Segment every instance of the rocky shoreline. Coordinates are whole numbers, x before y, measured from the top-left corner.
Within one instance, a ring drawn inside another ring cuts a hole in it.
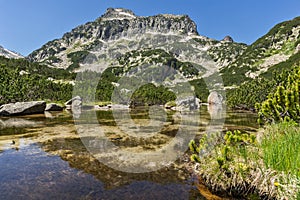
[[[55,103],[52,103],[48,104],[44,101],[31,101],[29,102],[18,102],[14,103],[4,104],[0,106],[0,116],[18,116],[27,115],[38,114],[42,114],[46,111],[61,111],[65,108]]]
[[[223,199],[235,197],[247,197],[247,195],[255,195],[260,198],[265,199],[285,199],[283,198],[277,198],[279,194],[278,191],[278,187],[275,180],[273,180],[272,175],[276,174],[277,178],[282,179],[288,175],[284,174],[281,174],[272,170],[259,168],[255,165],[249,165],[247,173],[241,174],[233,169],[230,173],[223,171],[218,171],[218,167],[215,159],[211,157],[204,158],[200,163],[195,164],[190,161],[187,155],[183,156],[185,161],[182,168],[189,171],[190,174],[194,174],[197,177],[196,184],[201,194],[208,199]],[[117,109],[128,109],[129,107],[122,105],[114,105],[110,104],[102,106],[83,106],[81,97],[74,97],[68,101],[62,106],[55,103],[50,103],[48,104],[44,101],[21,102],[6,104],[0,106],[0,116],[16,116],[34,114],[41,114],[47,111],[62,111],[63,109],[72,110],[73,114],[75,110],[88,109],[102,110]],[[115,137],[119,138],[114,142],[119,143],[126,142],[126,139],[117,134],[115,134],[108,137],[113,139]],[[67,161],[70,153],[60,155]],[[44,141],[44,144],[47,144],[47,148],[51,148],[48,142]],[[174,108],[176,106],[172,106],[168,108],[164,107],[166,109]],[[142,148],[148,148],[146,140],[145,147]],[[211,166],[208,168],[202,167],[204,166]],[[159,139],[164,143],[166,141]],[[288,177],[292,179],[294,177]]]

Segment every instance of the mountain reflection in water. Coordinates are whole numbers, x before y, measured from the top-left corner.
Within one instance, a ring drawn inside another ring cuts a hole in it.
[[[110,168],[96,159],[87,151],[75,129],[72,116],[65,112],[59,113],[47,113],[46,117],[42,115],[27,116],[14,119],[6,118],[0,118],[0,187],[1,199],[206,199],[199,194],[193,183],[195,178],[181,165],[188,158],[181,158],[174,163],[153,172],[143,173],[127,173]],[[98,123],[107,130],[106,135],[114,144],[130,148],[137,147],[143,150],[149,150],[163,145],[176,134],[176,123],[170,114],[167,118],[167,128],[161,131],[161,136],[152,141],[136,142],[127,138],[116,129],[116,125],[111,111],[97,111]],[[224,128],[229,129],[239,128],[250,131],[256,131],[255,114],[244,112],[235,112],[229,111],[227,115]],[[135,110],[131,112],[133,121],[148,120],[147,110]],[[205,129],[205,125],[209,122],[210,116],[205,107],[201,115],[201,120],[199,130],[199,134]]]

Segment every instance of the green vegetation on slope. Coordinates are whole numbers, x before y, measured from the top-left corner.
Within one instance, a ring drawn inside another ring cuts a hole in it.
[[[0,64],[0,104],[9,103],[19,101],[44,100],[58,101],[71,99],[72,93],[72,85],[68,84],[59,83],[55,83],[47,79],[46,77],[35,74],[26,74],[20,75],[21,70],[17,68],[13,69],[9,65],[9,67],[4,64]]]
[[[249,82],[242,85],[239,88],[235,88],[227,91],[226,96],[227,94],[227,105],[232,108],[253,110],[254,109],[257,102],[261,102],[265,100],[270,91],[272,90],[275,83],[266,79],[260,79],[256,78],[255,80]]]
[[[71,60],[72,64],[69,66],[68,66],[67,70],[72,71],[75,69],[77,69],[81,66],[79,64],[84,62],[87,63],[91,63],[97,59],[95,55],[92,54],[87,51],[78,51],[70,53],[66,56]]]
[[[0,62],[1,66],[5,66],[10,69],[14,69],[19,68],[17,69],[22,70],[30,74],[38,74],[45,77],[50,77],[54,79],[61,80],[70,80],[75,79],[76,75],[76,74],[70,72],[63,69],[51,68],[45,65],[28,61],[25,59],[11,59],[0,56]]]
[[[207,102],[208,94],[209,96],[209,91],[205,82],[203,78],[199,79],[195,79],[191,81],[188,82],[195,88],[195,93],[196,97],[200,99],[202,103],[203,102]]]
[[[225,86],[239,85],[247,81],[252,80],[246,75],[251,72],[254,73],[259,70],[259,66],[264,59],[271,56],[275,54],[279,54],[292,55],[297,47],[300,43],[300,34],[296,37],[297,34],[293,34],[293,28],[300,26],[300,17],[295,18],[295,19],[283,22],[273,27],[267,34],[260,38],[248,47],[237,59],[237,60],[227,66],[220,71],[222,75]],[[277,66],[276,68],[281,68]]]
[[[272,93],[270,93],[268,97],[265,101],[260,104],[258,102],[257,106],[258,112],[260,119],[269,122],[275,122],[287,120],[294,120],[295,122],[300,123],[300,69],[300,65],[290,71],[290,74],[285,81],[283,81],[280,85],[276,87],[276,90]]]
[[[289,71],[293,68],[292,67],[300,63],[300,51],[299,51],[293,55],[288,59],[285,61],[279,63],[271,67],[265,72],[260,75],[261,76],[270,79],[274,79],[273,74],[276,73],[276,74],[280,73],[284,71]]]
[[[277,86],[282,85],[286,85],[289,75],[295,73],[294,67],[300,64],[300,51],[292,56],[287,60],[273,66],[256,78],[252,80],[248,81],[237,88],[232,89],[227,91],[227,102],[228,106],[235,108],[239,108],[248,109],[254,110],[256,103],[261,103],[267,99],[268,95],[275,92]]]
[[[285,38],[291,35],[292,35],[292,31],[294,27],[300,26],[300,17],[297,17],[291,20],[285,21],[274,26],[267,34],[260,38],[254,43],[253,44],[249,50],[250,51],[255,49],[256,48],[265,47],[269,47],[274,43],[279,42],[285,40]],[[297,41],[293,46],[293,50],[299,43],[299,41]],[[272,38],[271,40],[267,38]]]
[[[139,89],[134,92],[131,98],[131,104],[132,106],[141,105],[163,105],[170,101],[175,101],[176,99],[176,95],[172,92],[170,91],[166,88],[162,86],[160,86],[156,87],[154,84],[150,83],[140,87]]]
[[[83,96],[88,101],[93,101],[93,94],[95,91],[95,101],[111,101],[113,92],[117,100],[119,101],[115,103],[130,103],[126,101],[128,95],[133,95],[129,97],[131,106],[139,106],[159,104],[164,104],[169,101],[175,100],[176,98],[175,94],[166,88],[162,86],[156,86],[151,83],[141,85],[140,79],[132,77],[122,77],[122,79],[119,83],[122,68],[118,67],[110,67],[105,70],[102,74],[94,72],[89,71],[83,72],[78,73],[77,79],[78,83],[75,87],[77,95]],[[122,92],[122,89],[128,90],[128,93]],[[95,85],[95,81],[99,81],[97,85]],[[115,87],[120,84],[119,88]],[[135,91],[131,91],[132,89],[136,89]],[[93,90],[94,87],[97,90]]]
[[[201,66],[195,66],[195,64],[188,62],[182,62],[175,58],[175,57],[176,56],[169,52],[167,52],[161,49],[143,49],[145,50],[138,51],[134,51],[126,53],[126,54],[119,58],[119,64],[125,68],[124,72],[127,72],[136,67],[140,67],[146,64],[160,65],[162,64],[180,72],[184,77],[189,78],[197,76],[206,70]]]

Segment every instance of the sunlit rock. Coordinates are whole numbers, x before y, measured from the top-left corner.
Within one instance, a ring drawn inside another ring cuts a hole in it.
[[[6,104],[0,106],[0,117],[1,115],[3,116],[22,115],[37,114],[44,113],[44,111],[46,107],[46,102],[42,101],[33,101],[29,102],[21,102]]]
[[[49,103],[51,104],[47,104],[47,107],[46,105],[45,111],[62,111],[63,109],[63,107],[59,105],[54,103]]]
[[[210,93],[208,97],[208,100],[207,100],[209,104],[221,104],[223,103],[223,99],[222,95],[215,91],[214,91]]]

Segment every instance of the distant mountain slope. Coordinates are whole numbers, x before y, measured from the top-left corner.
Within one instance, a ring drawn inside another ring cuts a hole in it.
[[[291,63],[298,59],[298,52],[300,48],[300,17],[284,22],[280,23],[273,28],[265,35],[249,46],[245,44],[234,42],[230,36],[226,36],[223,40],[219,41],[202,36],[198,34],[196,24],[186,15],[178,15],[162,14],[154,16],[145,17],[137,16],[130,10],[119,8],[109,8],[103,15],[94,21],[81,25],[66,33],[61,38],[48,42],[39,49],[31,53],[28,57],[29,60],[46,64],[52,67],[66,69],[70,71],[77,72],[87,70],[102,72],[106,69],[112,67],[123,67],[122,72],[119,76],[126,74],[126,68],[134,66],[139,66],[151,63],[157,65],[172,65],[172,61],[176,61],[180,65],[176,69],[190,80],[197,80],[202,77],[214,77],[219,71],[222,76],[225,86],[237,86],[262,74],[269,74],[275,69]],[[98,65],[89,65],[95,61]],[[193,68],[197,69],[198,73],[193,72]]]
[[[0,46],[0,56],[3,56],[7,58],[23,58],[23,56],[18,53],[14,52],[15,51],[10,51],[10,50],[3,48],[5,47]]]
[[[55,40],[49,42],[39,49],[31,53],[28,57],[31,61],[42,62],[52,66],[67,69],[80,71],[86,69],[82,64],[88,54],[90,59],[97,59],[101,58],[112,65],[116,64],[112,60],[127,53],[147,49],[146,52],[150,49],[162,49],[181,62],[188,62],[200,65],[197,55],[205,55],[208,60],[215,61],[213,70],[226,66],[231,63],[246,49],[247,45],[235,43],[231,40],[218,41],[202,36],[198,35],[196,24],[186,15],[178,15],[162,14],[154,16],[144,17],[136,16],[132,11],[125,9],[117,9],[109,8],[104,15],[92,22],[76,27],[71,31],[64,34],[62,38]],[[206,71],[210,71],[212,66],[203,66]],[[139,56],[140,62],[141,65],[145,59]]]
[[[271,29],[267,34],[260,38],[252,44],[232,63],[226,66],[221,69],[221,73],[223,74],[223,78],[226,85],[230,85],[234,84],[238,85],[246,81],[254,78],[258,76],[259,74],[267,72],[269,68],[272,68],[272,66],[277,65],[288,60],[292,56],[294,55],[299,57],[300,56],[296,53],[300,51],[300,16],[292,20],[286,21],[278,24]],[[293,60],[297,60],[295,57]]]

